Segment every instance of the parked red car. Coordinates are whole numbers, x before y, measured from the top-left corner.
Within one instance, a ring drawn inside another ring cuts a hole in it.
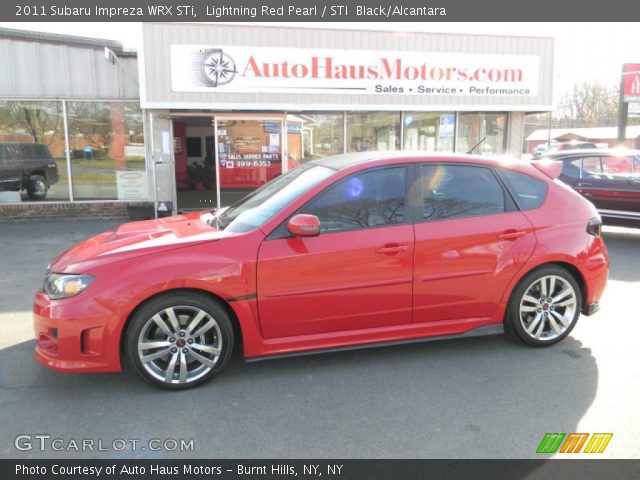
[[[608,278],[608,255],[600,233],[600,219],[593,205],[555,178],[560,172],[560,163],[505,162],[481,157],[366,152],[325,158],[304,164],[270,182],[228,209],[126,224],[75,246],[52,261],[42,290],[36,294],[34,309],[37,360],[52,369],[70,372],[112,372],[126,364],[145,380],[169,388],[187,388],[208,380],[224,368],[235,345],[241,344],[246,360],[277,356],[435,339],[507,332],[527,345],[544,346],[558,342],[571,332],[581,312],[588,315],[596,311]]]
[[[616,149],[600,149],[596,150],[583,150],[565,151],[554,154],[545,154],[544,160],[562,162],[562,171],[558,178],[566,183],[594,204],[605,224],[612,225],[634,227],[640,227],[640,151],[636,150]]]

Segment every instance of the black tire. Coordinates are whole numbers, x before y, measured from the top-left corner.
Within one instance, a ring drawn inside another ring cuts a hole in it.
[[[34,200],[45,200],[48,189],[48,185],[46,179],[43,175],[31,175],[27,184],[26,188],[29,199]]]
[[[138,309],[130,319],[125,336],[125,364],[143,380],[158,386],[170,389],[185,389],[194,387],[208,381],[219,373],[227,363],[233,351],[234,341],[234,333],[230,318],[223,306],[206,295],[195,292],[175,292],[162,295],[151,300]],[[174,328],[170,311],[180,328]],[[202,319],[198,319],[202,312]],[[144,363],[143,356],[147,359]]]
[[[570,272],[558,266],[549,265],[536,269],[524,276],[512,292],[507,308],[504,322],[506,332],[513,338],[529,346],[540,347],[552,345],[564,339],[574,328],[580,315],[582,303],[582,295],[581,290],[576,280]]]

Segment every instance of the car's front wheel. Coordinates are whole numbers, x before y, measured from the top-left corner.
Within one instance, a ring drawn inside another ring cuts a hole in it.
[[[514,290],[510,299],[505,320],[505,328],[512,336],[528,345],[537,346],[547,346],[558,342],[567,336],[575,326],[579,317],[582,303],[582,295],[579,286],[573,276],[566,269],[555,266],[546,266],[529,273],[522,279]]]
[[[131,318],[125,338],[126,360],[136,374],[147,381],[160,386],[173,389],[189,388],[200,384],[212,378],[225,366],[233,350],[234,338],[233,329],[228,315],[224,308],[217,302],[205,295],[192,292],[175,292],[156,297],[140,308]]]

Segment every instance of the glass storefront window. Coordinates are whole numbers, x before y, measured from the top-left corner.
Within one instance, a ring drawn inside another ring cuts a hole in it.
[[[62,102],[0,101],[0,201],[34,201],[51,200],[56,201],[69,200]]]
[[[459,116],[459,122],[457,132],[457,142],[456,151],[465,153],[477,145],[472,153],[489,155],[494,154],[501,154],[505,152],[506,138],[506,127],[507,113],[461,113]]]
[[[356,112],[347,114],[347,152],[354,152],[379,150],[383,151],[400,149],[400,112]]]
[[[409,151],[442,152],[453,152],[455,125],[455,114],[451,112],[405,112],[403,116],[403,149]]]
[[[218,153],[220,181],[221,206],[226,206],[234,203],[251,191],[259,187],[282,173],[281,135],[282,131],[282,119],[265,120],[239,119],[221,119],[217,121]]]
[[[288,115],[287,118],[287,171],[298,165],[305,160],[303,150],[303,136],[304,120],[300,116],[292,115]]]
[[[303,144],[302,161],[305,161],[332,155],[341,154],[344,152],[344,113],[306,113],[299,116],[303,121]]]
[[[142,113],[137,103],[109,102],[67,102],[69,140],[74,198],[80,200],[109,199],[132,200],[148,200]]]

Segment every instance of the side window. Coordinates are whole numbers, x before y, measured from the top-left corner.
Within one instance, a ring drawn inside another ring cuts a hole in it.
[[[312,214],[320,218],[321,232],[335,232],[368,228],[403,223],[405,219],[406,170],[404,166],[373,170],[353,175],[336,183],[322,192],[301,209],[299,213]]]
[[[51,155],[48,149],[45,145],[39,144],[35,144],[34,147],[34,158],[43,159],[47,159],[51,158]]]
[[[571,178],[578,179],[580,178],[581,166],[582,158],[572,159],[564,160],[562,168],[562,174]]]
[[[605,156],[601,157],[603,173],[604,178],[615,180],[630,180],[632,177],[632,157],[628,156]]]
[[[600,161],[600,157],[583,157],[582,162],[582,178],[588,178],[599,179],[602,173],[601,165]]]
[[[537,208],[543,203],[547,190],[547,185],[544,181],[537,179],[525,174],[506,169],[496,169],[506,184],[517,204],[520,210],[529,210]]]
[[[505,212],[505,200],[504,191],[489,168],[459,165],[422,165],[421,170],[421,176],[423,188],[423,207],[422,215],[424,220],[433,221],[497,214]]]

